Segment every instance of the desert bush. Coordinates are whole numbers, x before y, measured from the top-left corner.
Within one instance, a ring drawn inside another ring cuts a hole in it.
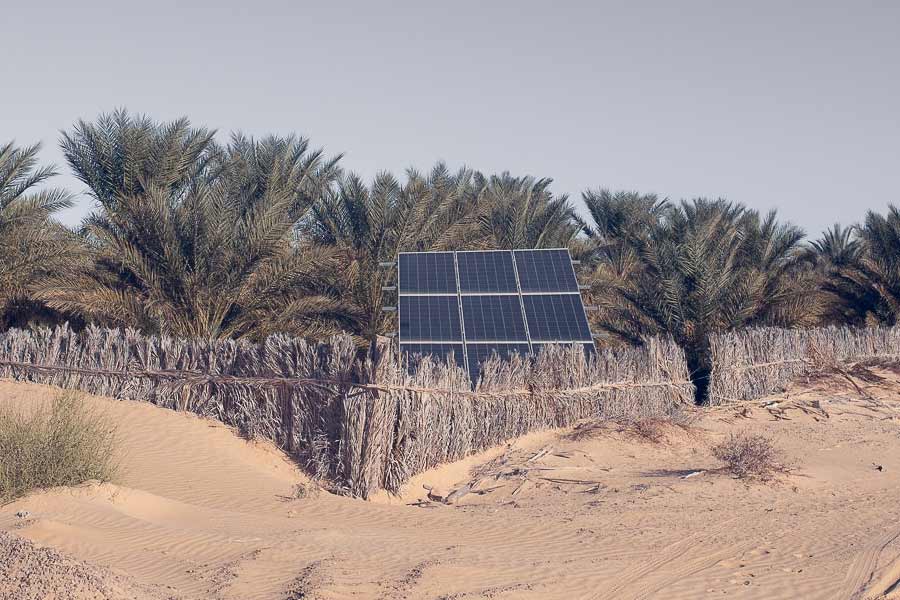
[[[712,449],[713,456],[724,463],[725,470],[739,478],[753,478],[763,480],[769,479],[776,473],[784,469],[780,451],[776,448],[768,438],[762,435],[743,432],[735,434],[731,433],[727,439],[716,445]]]
[[[36,489],[79,484],[89,480],[108,481],[116,474],[116,428],[106,417],[87,406],[81,396],[71,392],[62,394],[31,412],[17,411],[8,407],[0,408],[0,504],[7,503]]]

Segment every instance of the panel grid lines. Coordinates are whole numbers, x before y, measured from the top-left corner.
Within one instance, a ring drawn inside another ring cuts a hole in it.
[[[515,252],[510,252],[512,258],[513,256],[512,266],[520,308],[524,316],[525,312],[524,300],[522,296],[521,282],[519,276],[517,262],[514,260],[515,256]],[[527,316],[524,321],[526,337],[528,341],[529,349],[529,353],[533,354],[533,350]]]
[[[399,257],[398,280],[398,289],[414,292],[425,293],[445,293],[456,294],[458,290],[455,263],[455,254],[451,252],[435,252],[416,255],[401,253]]]
[[[517,293],[517,288],[513,270],[513,256],[511,252],[501,251],[491,252],[469,252],[457,253],[457,263],[459,275],[459,289],[461,293],[471,292],[482,293]]]
[[[568,249],[549,250],[479,251],[401,253],[399,257],[398,301],[399,341],[401,350],[408,355],[431,354],[444,360],[450,357],[469,372],[475,383],[482,362],[494,353],[505,359],[515,353],[533,355],[549,344],[580,345],[588,352],[593,351],[593,341]]]
[[[407,342],[419,341],[424,342],[457,341],[462,343],[461,324],[460,325],[458,299],[453,296],[424,297],[420,296],[400,296],[399,301],[399,308],[400,342]]]
[[[568,249],[537,251],[515,251],[515,257],[522,292],[578,292],[578,286]]]
[[[519,298],[511,295],[499,296],[488,295],[462,297],[463,317],[467,332],[467,339],[475,341],[487,339],[528,342],[523,315]]]
[[[461,297],[458,297],[458,303],[459,315],[461,326],[461,335],[463,343],[462,360],[457,362],[463,366],[465,370],[471,374],[469,363],[468,353],[465,350],[466,346],[465,325],[465,320],[463,316],[462,301]],[[456,279],[457,290],[461,290],[460,283],[458,258],[458,254],[454,253],[455,281]]]
[[[583,306],[580,300],[573,295],[545,295],[543,296],[523,296],[523,300],[527,317],[532,342],[542,341],[571,340],[579,340],[588,341],[592,339],[588,323],[583,311]]]

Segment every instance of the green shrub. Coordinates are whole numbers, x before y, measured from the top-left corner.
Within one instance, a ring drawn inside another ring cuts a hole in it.
[[[79,484],[89,480],[109,481],[115,474],[117,466],[114,460],[117,438],[116,429],[109,419],[87,405],[78,394],[65,393],[32,411],[18,411],[8,406],[0,408],[0,504],[8,503],[36,489]]]

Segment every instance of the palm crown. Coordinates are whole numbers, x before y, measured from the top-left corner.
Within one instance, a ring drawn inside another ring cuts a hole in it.
[[[53,167],[37,167],[38,145],[21,148],[9,143],[0,147],[0,310],[5,310],[8,303],[30,298],[38,282],[46,276],[63,268],[65,263],[78,249],[70,232],[53,219],[56,212],[71,205],[71,197],[66,191],[50,188],[36,189],[57,173]]]
[[[226,147],[217,146],[210,131],[191,128],[186,119],[163,125],[117,112],[93,124],[83,123],[64,137],[63,147],[69,163],[99,203],[99,210],[86,220],[82,233],[91,257],[48,281],[41,294],[51,307],[83,313],[99,321],[120,325],[137,325],[147,329],[182,336],[211,338],[261,336],[278,330],[303,335],[321,335],[334,330],[349,317],[341,301],[328,294],[334,254],[299,243],[294,234],[295,226],[338,175],[337,158],[326,158],[321,151],[311,151],[305,139],[271,137],[258,141],[236,135]]]

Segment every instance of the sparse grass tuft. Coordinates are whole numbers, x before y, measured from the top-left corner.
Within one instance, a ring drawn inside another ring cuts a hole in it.
[[[780,452],[766,436],[744,432],[736,434],[732,433],[728,438],[712,448],[713,456],[725,464],[725,470],[741,479],[753,479],[766,480],[770,479],[777,473],[785,470]]]
[[[79,484],[89,480],[109,481],[116,473],[115,454],[117,443],[115,426],[104,416],[87,406],[81,396],[71,392],[62,394],[46,404],[31,412],[16,411],[10,408],[0,408],[0,505],[10,502],[36,489]]]

